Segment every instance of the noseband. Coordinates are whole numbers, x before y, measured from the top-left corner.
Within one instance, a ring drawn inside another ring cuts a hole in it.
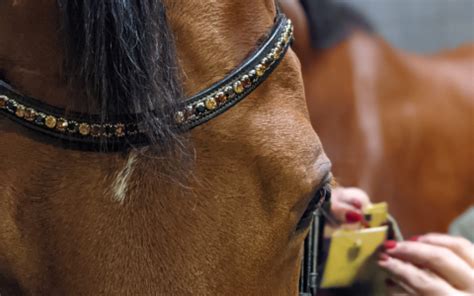
[[[106,145],[106,151],[114,151],[150,144],[140,123],[141,114],[127,115],[118,115],[111,117],[114,121],[102,123],[99,115],[71,112],[43,103],[37,99],[23,95],[3,80],[0,80],[0,114],[28,128],[55,139],[59,139],[64,147],[85,150],[97,150]],[[290,20],[279,11],[273,27],[265,40],[253,54],[222,80],[184,101],[181,109],[174,114],[174,120],[177,127],[181,132],[186,132],[214,118],[228,110],[246,97],[269,77],[282,60],[293,41],[293,26]],[[310,233],[305,242],[304,253],[300,282],[300,296],[316,295],[317,277],[318,243],[321,239],[322,227],[320,208],[314,212],[314,218]],[[125,118],[135,118],[139,120],[131,122]]]

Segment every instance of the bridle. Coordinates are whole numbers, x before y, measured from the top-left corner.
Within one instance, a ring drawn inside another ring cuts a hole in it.
[[[110,122],[102,123],[99,115],[71,112],[43,103],[37,99],[23,95],[3,80],[0,80],[0,114],[28,128],[38,132],[50,138],[59,140],[65,148],[69,148],[85,150],[99,150],[105,143],[108,151],[115,151],[150,144],[140,123],[141,114],[134,114],[135,121],[129,121],[130,115],[119,115],[113,116]],[[178,129],[182,132],[188,131],[214,118],[228,110],[246,97],[262,83],[275,69],[283,59],[293,40],[293,25],[279,9],[274,24],[266,39],[250,57],[223,79],[188,99],[184,101],[182,106],[174,115],[174,121]],[[320,206],[313,214],[313,223],[308,237],[305,242],[300,282],[300,296],[316,295],[318,259],[323,223]],[[321,201],[327,201],[330,194],[321,195]]]
[[[304,245],[304,253],[301,266],[299,285],[299,289],[300,291],[299,296],[316,296],[321,279],[320,274],[322,274],[323,264],[322,256],[323,254],[324,231],[326,219],[326,215],[329,213],[330,207],[331,192],[330,189],[322,188],[320,191],[320,198],[318,205],[313,213],[313,218],[308,235],[305,240]]]
[[[123,150],[131,146],[137,147],[151,144],[145,134],[144,126],[141,122],[142,114],[128,114],[110,115],[110,122],[102,123],[99,115],[72,112],[43,103],[39,100],[21,94],[4,81],[0,80],[0,113],[25,126],[51,138],[61,140],[64,147],[86,150],[101,150],[112,151]],[[214,118],[234,106],[246,97],[264,81],[280,63],[291,44],[293,36],[293,27],[291,21],[283,14],[279,12],[276,18],[275,23],[266,39],[252,55],[223,79],[219,81],[183,102],[180,109],[174,112],[174,124],[180,132],[186,132]]]

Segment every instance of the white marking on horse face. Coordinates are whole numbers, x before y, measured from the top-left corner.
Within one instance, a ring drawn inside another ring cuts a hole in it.
[[[134,170],[134,168],[137,158],[137,152],[131,152],[128,157],[128,159],[124,167],[118,173],[112,185],[113,196],[114,200],[118,201],[119,203],[123,203],[126,197],[128,189],[128,184],[131,176]]]
[[[378,72],[377,66],[380,58],[378,51],[371,42],[356,39],[352,46],[351,50],[354,73],[353,87],[355,92],[355,105],[360,129],[363,132],[367,154],[366,166],[361,171],[360,184],[358,185],[367,190],[372,188],[374,177],[373,175],[377,173],[377,167],[383,156],[383,143],[379,110],[376,84]]]

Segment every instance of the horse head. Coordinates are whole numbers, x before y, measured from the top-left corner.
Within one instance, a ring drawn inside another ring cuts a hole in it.
[[[306,214],[319,196],[318,191],[330,182],[330,164],[308,119],[299,62],[294,53],[289,49],[273,73],[243,100],[219,116],[183,134],[174,128],[169,110],[178,111],[184,99],[226,77],[263,42],[274,24],[278,9],[272,0],[246,1],[148,1],[2,0],[0,4],[0,78],[25,95],[37,98],[44,104],[83,114],[95,114],[99,120],[106,121],[118,114],[143,114],[148,145],[108,153],[64,148],[60,142],[54,141],[1,116],[0,181],[0,283],[5,287],[15,287],[26,294],[97,294],[178,295],[189,293],[200,295],[287,295],[297,293],[302,247],[308,226]]]

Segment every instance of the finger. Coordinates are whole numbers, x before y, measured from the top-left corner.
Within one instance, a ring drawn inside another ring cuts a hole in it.
[[[420,269],[411,264],[398,259],[389,257],[386,260],[378,262],[379,266],[390,273],[396,282],[399,282],[402,287],[406,287],[407,292],[415,292],[414,295],[428,295],[432,296],[443,295],[454,295],[456,292],[451,286],[436,275]]]
[[[446,248],[418,242],[404,241],[406,242],[400,242],[390,249],[385,250],[390,256],[395,257],[412,264],[425,267],[439,275],[452,285],[464,289],[472,288],[473,271],[469,265],[452,251]]]
[[[466,261],[471,268],[474,268],[474,244],[467,240],[461,237],[456,237],[448,235],[435,233],[432,233],[418,237],[417,241],[429,244],[447,248],[449,249]]]
[[[354,187],[349,187],[347,188],[346,189],[346,193],[349,199],[353,201],[355,201],[353,200],[359,201],[362,207],[362,208],[367,206],[371,204],[370,199],[367,193],[364,191],[358,188]]]
[[[363,217],[361,212],[354,207],[350,205],[344,203],[336,202],[332,202],[331,205],[331,212],[332,214],[336,219],[337,220],[342,223],[354,223],[359,222],[361,221]]]
[[[413,295],[416,293],[406,285],[399,280],[393,276],[392,276],[385,281],[386,293],[387,296],[406,296]]]
[[[360,209],[370,204],[370,200],[367,194],[363,191],[357,188],[350,188],[338,187],[333,190],[333,200],[335,200],[351,205],[356,208]]]

